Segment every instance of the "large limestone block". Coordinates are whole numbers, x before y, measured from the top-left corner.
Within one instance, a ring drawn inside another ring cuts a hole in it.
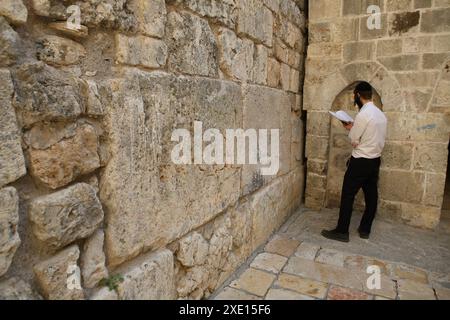
[[[121,34],[117,34],[115,39],[116,45],[116,56],[117,62],[133,66],[138,66],[150,68],[159,68],[165,65],[167,60],[167,45],[161,40],[139,35],[137,36],[128,36]]]
[[[123,276],[124,281],[120,283],[117,291],[120,300],[168,300],[175,299],[174,265],[173,256],[170,250],[165,249],[156,252],[144,255],[117,270],[117,273]]]
[[[63,120],[72,119],[78,116],[82,113],[82,107],[78,91],[78,86],[75,79],[70,75],[45,64],[42,62],[24,63],[12,74],[15,82],[15,93],[13,103],[17,110],[19,123],[25,126],[29,126],[34,123],[44,120]]]
[[[83,250],[81,257],[81,269],[84,287],[91,288],[95,287],[102,279],[108,277],[108,271],[105,265],[105,255],[103,250],[104,242],[104,234],[103,230],[98,230],[84,243]]]
[[[291,155],[290,151],[291,139],[291,108],[293,108],[295,103],[295,97],[292,95],[277,89],[271,89],[266,87],[250,85],[246,87],[244,94],[244,100],[243,125],[245,130],[254,129],[259,133],[259,129],[268,129],[268,145],[267,149],[270,154],[272,139],[271,129],[279,129],[279,160],[278,158],[279,170],[275,174],[263,176],[261,172],[262,167],[266,168],[269,166],[261,163],[255,164],[247,164],[243,166],[241,186],[243,195],[253,192],[269,182],[278,175],[285,174],[290,168],[290,163]],[[275,164],[276,159],[272,156],[272,160]]]
[[[423,228],[432,229],[436,227],[439,223],[441,214],[441,208],[437,207],[426,206],[418,204],[408,203],[401,203],[401,219],[406,223],[412,226]]]
[[[29,213],[33,231],[36,237],[47,245],[53,248],[60,248],[78,239],[81,239],[91,235],[103,220],[103,213],[102,206],[93,187],[85,183],[80,183],[75,185],[54,193],[36,198],[30,202]]]
[[[10,26],[4,17],[0,16],[0,66],[7,66],[11,65],[16,62],[18,56],[20,52],[20,38],[16,31]]]
[[[187,12],[172,12],[168,14],[167,30],[167,42],[169,49],[168,65],[169,70],[194,75],[198,75],[215,77],[218,75],[217,64],[218,49],[215,37],[207,21],[202,19],[197,16]]]
[[[237,17],[236,16],[236,0],[177,0],[178,3],[182,3],[191,10],[192,10],[203,16],[216,20],[230,28],[234,29]]]
[[[145,248],[159,248],[209,221],[239,199],[239,190],[240,172],[238,167],[218,165],[175,165],[171,159],[172,150],[180,141],[170,141],[174,129],[187,129],[192,136],[193,120],[202,121],[204,130],[214,128],[218,129],[224,134],[225,129],[242,128],[242,112],[241,91],[239,86],[230,82],[190,77],[177,77],[163,73],[155,72],[150,74],[140,73],[127,79],[111,81],[113,95],[111,103],[106,106],[106,126],[109,133],[111,158],[102,175],[100,183],[100,193],[103,204],[108,208],[106,243],[108,260],[111,265],[116,265],[131,257],[138,255]]]
[[[13,85],[9,71],[0,69],[0,83],[2,84],[0,88],[0,187],[16,180],[26,173],[25,162],[20,141],[20,137],[15,114],[14,109],[11,104],[11,101],[14,90]]]
[[[335,19],[339,17],[341,13],[342,0],[316,0],[311,3],[309,7],[309,17],[311,21],[318,21],[330,19],[334,18]]]
[[[21,279],[13,277],[0,282],[0,300],[42,300],[42,297],[33,290],[30,285]]]
[[[132,0],[130,3],[130,7],[134,14],[138,22],[139,29],[144,35],[151,36],[159,37],[160,38],[164,36],[165,27],[166,19],[166,8],[164,0]]]
[[[253,214],[252,231],[252,247],[255,249],[265,242],[273,232],[279,228],[283,224],[289,213],[289,201],[293,198],[292,193],[293,190],[291,185],[287,176],[283,176],[278,178],[269,185],[264,188],[257,191],[251,198],[251,209]]]
[[[194,231],[193,233],[185,237],[180,241],[178,250],[176,255],[178,260],[180,261],[182,265],[188,267],[192,267],[196,265],[202,265],[206,260],[208,254],[209,246],[208,242],[204,239],[202,235]]]
[[[253,67],[254,45],[252,41],[245,39],[239,39],[234,32],[226,28],[220,28],[219,31],[218,42],[220,53],[220,63],[221,69],[233,79],[244,81],[252,79]]]
[[[37,282],[44,297],[50,300],[79,300],[84,299],[84,293],[80,285],[81,283],[80,271],[77,263],[80,252],[78,246],[73,245],[56,254],[56,255],[35,265],[33,269],[36,277]]]
[[[262,1],[256,0],[238,0],[238,9],[237,30],[238,34],[245,34],[269,47],[272,47],[273,33],[273,17],[272,13],[268,8],[264,6]]]
[[[380,189],[380,197],[386,200],[416,203],[420,203],[424,192],[425,175],[423,173],[396,171],[386,171],[382,170],[380,174],[379,191]]]
[[[12,187],[7,187],[0,190],[0,276],[6,273],[11,263],[15,253],[21,242],[17,229],[18,228],[19,216],[18,212],[19,200],[16,190]]]
[[[59,137],[59,132],[49,134],[56,143],[46,148],[30,148],[28,153],[30,163],[31,173],[37,180],[53,189],[61,187],[68,184],[79,176],[89,173],[100,167],[100,159],[98,153],[99,144],[97,135],[94,127],[88,124],[79,124],[70,137]],[[40,133],[40,136],[47,137],[47,133]],[[46,132],[46,127],[41,129]],[[39,130],[31,130],[31,132],[35,132]]]
[[[2,0],[0,3],[0,14],[6,17],[10,22],[14,24],[19,25],[26,23],[27,19],[28,13],[27,9],[21,0]]]
[[[46,35],[46,36],[38,40],[38,46],[37,55],[40,60],[44,61],[49,64],[54,65],[70,65],[78,63],[80,59],[87,55],[84,46],[72,40],[57,36],[51,35]]]

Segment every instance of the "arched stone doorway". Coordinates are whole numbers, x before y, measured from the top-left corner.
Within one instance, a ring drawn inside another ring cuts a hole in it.
[[[334,118],[330,117],[331,125],[330,124],[329,147],[327,181],[325,203],[325,207],[330,208],[338,208],[340,205],[341,190],[344,176],[346,169],[346,162],[350,157],[352,152],[352,148],[349,142],[348,133],[343,127],[340,121]],[[358,80],[345,88],[337,95],[331,106],[331,111],[335,111],[342,110],[346,112],[354,118],[356,117],[358,110],[353,101],[353,92]],[[364,208],[364,198],[362,192],[358,193],[355,203],[355,208],[360,209]],[[374,94],[373,99],[375,104],[381,109],[383,109],[382,100],[378,93],[374,88]]]

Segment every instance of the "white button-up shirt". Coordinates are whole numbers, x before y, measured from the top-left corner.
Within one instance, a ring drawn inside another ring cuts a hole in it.
[[[383,112],[372,102],[367,102],[361,109],[355,119],[352,129],[350,130],[349,137],[354,147],[352,154],[353,158],[360,158],[375,159],[381,156],[385,143],[387,128],[387,119]]]

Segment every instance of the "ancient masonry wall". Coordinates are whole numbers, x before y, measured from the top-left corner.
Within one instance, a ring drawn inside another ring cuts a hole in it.
[[[338,0],[313,0],[309,6],[309,41],[304,90],[304,108],[307,112],[307,136],[306,140],[307,174],[305,206],[319,209],[327,203],[339,201],[340,194],[330,193],[330,185],[336,185],[337,176],[328,174],[328,168],[345,166],[344,157],[334,157],[331,148],[340,146],[341,139],[330,139],[330,123],[328,112],[339,95],[357,81],[362,80],[370,82],[380,96],[389,122],[386,148],[384,153],[380,181],[380,214],[420,227],[433,228],[439,223],[445,185],[450,126],[450,2],[446,0],[378,0],[368,1]],[[381,28],[372,30],[367,27],[369,5],[377,5],[381,10]],[[350,107],[352,95],[348,95],[346,103]]]
[[[1,0],[0,8],[0,298],[89,299],[162,299],[207,297],[299,206],[303,192],[303,130],[301,112],[306,30],[304,1],[277,0]],[[280,129],[280,170],[275,177],[263,177],[257,165],[176,166],[170,159],[172,130],[179,128],[193,129],[193,121],[202,121],[204,129],[216,128],[223,132],[232,128]],[[68,29],[66,20],[76,23],[76,8],[80,9],[81,29]]]

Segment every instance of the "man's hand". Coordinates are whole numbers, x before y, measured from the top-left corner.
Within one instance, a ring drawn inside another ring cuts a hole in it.
[[[344,123],[343,121],[343,125],[345,129],[349,131],[353,128],[353,124],[352,122],[348,123]]]

